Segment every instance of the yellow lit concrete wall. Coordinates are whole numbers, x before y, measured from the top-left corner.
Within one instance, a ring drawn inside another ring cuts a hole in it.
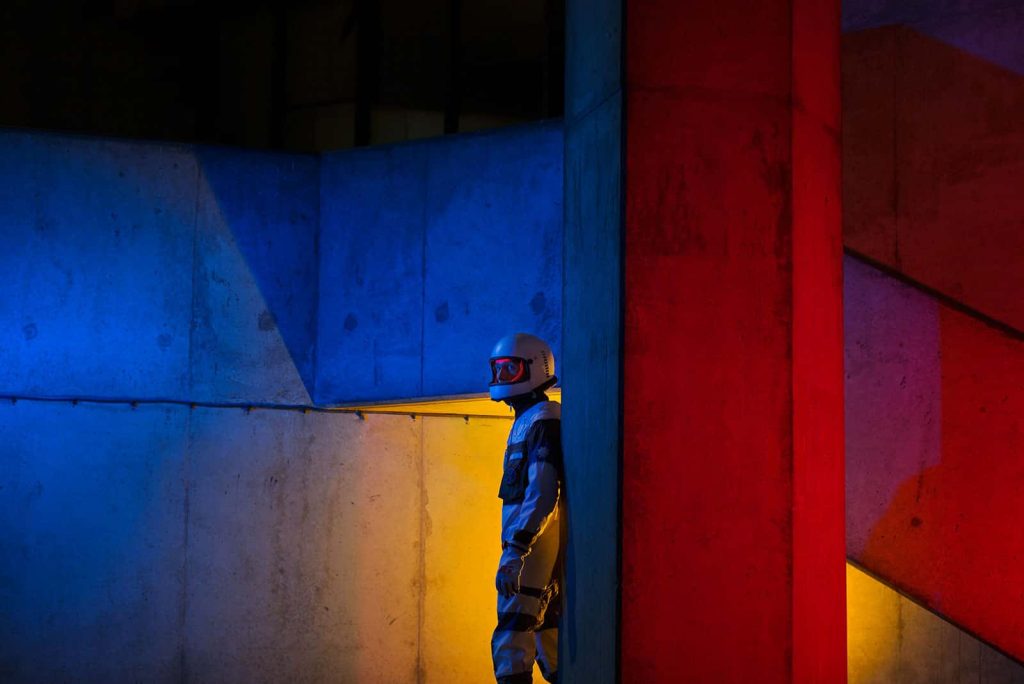
[[[489,642],[495,619],[494,573],[500,553],[500,501],[496,496],[510,418],[365,413],[363,419],[351,414],[299,414],[275,411],[233,412],[199,409],[193,414],[188,566],[187,670],[194,678],[212,681],[307,681],[459,683],[488,682],[492,677]]]
[[[501,475],[503,447],[512,421],[497,418],[471,419],[468,424],[460,418],[423,418],[423,454],[425,495],[424,518],[425,560],[425,586],[420,651],[424,682],[485,682],[492,678],[490,656],[490,636],[495,622],[496,602],[493,580],[500,552],[500,502],[495,495]]]
[[[848,627],[848,668],[850,684],[1024,684],[1024,667],[975,639],[958,628],[921,607],[852,565],[847,565]]]
[[[349,681],[382,682],[415,681],[419,625],[421,496],[419,481],[422,423],[400,416],[372,416],[363,421],[351,414],[196,409],[191,417],[190,452],[186,469],[189,482],[185,654],[187,679],[205,681]]]

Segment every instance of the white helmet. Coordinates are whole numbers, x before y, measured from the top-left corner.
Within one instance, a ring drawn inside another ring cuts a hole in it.
[[[554,358],[550,346],[540,338],[526,333],[515,333],[500,339],[493,349],[490,359],[491,379],[489,387],[491,400],[499,401],[547,389],[557,383]]]

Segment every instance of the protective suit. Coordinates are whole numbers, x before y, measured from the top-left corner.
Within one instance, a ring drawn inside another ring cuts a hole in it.
[[[543,391],[555,383],[553,355],[546,343],[536,337],[520,333],[500,340],[491,357],[492,381],[490,386],[492,399],[509,403],[516,413],[504,457],[504,471],[498,494],[502,501],[502,553],[496,578],[498,594],[497,625],[492,637],[492,654],[496,679],[501,684],[530,684],[535,658],[547,682],[557,682],[557,631],[561,600],[558,583],[561,536],[563,473],[560,427],[560,404],[549,400]]]

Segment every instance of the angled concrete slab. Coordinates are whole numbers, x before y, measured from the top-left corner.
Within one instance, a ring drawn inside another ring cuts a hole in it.
[[[232,402],[310,403],[312,394],[318,279],[317,239],[319,204],[319,169],[317,159],[311,156],[258,153],[217,148],[196,148],[200,168],[190,364],[190,398],[197,401]]]

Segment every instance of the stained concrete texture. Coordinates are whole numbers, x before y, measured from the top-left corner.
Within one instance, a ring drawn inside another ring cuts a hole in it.
[[[424,563],[423,626],[421,634],[422,682],[487,682],[493,672],[490,656],[490,636],[496,621],[496,599],[494,577],[500,555],[500,500],[495,496],[502,474],[502,457],[511,421],[499,419],[472,419],[470,428],[460,419],[429,418],[423,422],[423,486],[426,497],[423,512],[425,552]]]
[[[1024,666],[925,609],[853,565],[847,565],[848,624],[848,671],[850,684],[1016,684],[1024,682]]]
[[[311,156],[255,153],[221,149],[197,148],[200,170],[194,270],[194,297],[190,399],[198,401],[223,401],[285,403],[307,403],[311,402],[317,307],[317,240],[319,205],[319,168],[317,158]]]
[[[621,92],[622,68],[622,3],[617,0],[571,0],[566,3],[566,26],[572,30],[566,30],[566,94],[565,101],[566,119],[570,121],[581,118]]]
[[[426,183],[425,268],[422,393],[427,396],[480,392],[489,380],[486,359],[498,338],[520,329],[538,335],[552,346],[556,360],[560,357],[562,280],[562,129],[558,122],[483,135],[468,136],[453,146],[432,146]]]
[[[581,112],[579,119],[567,119],[565,137],[565,168],[563,370],[570,380],[564,391],[563,427],[569,527],[566,563],[566,599],[560,655],[562,677],[565,682],[602,682],[613,678],[618,670],[618,603],[607,599],[618,594],[619,465],[621,437],[620,402],[622,382],[620,361],[622,328],[621,244],[622,186],[622,90],[616,90],[596,107],[588,111],[582,103],[567,99],[567,109]],[[583,71],[567,78],[567,92],[580,88],[579,98],[586,98],[591,56],[585,47],[574,42],[585,36],[597,41],[595,18],[590,4],[581,1],[567,3],[568,24],[567,69]],[[616,46],[599,42],[608,53],[602,52],[598,60],[612,59],[618,85],[619,55]],[[618,3],[602,2],[599,16],[608,13],[617,18]]]
[[[184,463],[188,410],[179,407],[80,405],[21,402],[15,404],[0,403],[0,652],[0,680],[9,682],[104,681],[179,681],[182,677],[184,585],[185,511]]]
[[[105,141],[54,135],[5,132],[0,135],[0,222],[0,264],[11,286],[0,302],[0,392],[21,395],[163,398],[221,402],[309,402],[313,376],[317,278],[318,168],[315,158],[203,149],[199,164],[195,148],[139,142]]]
[[[469,135],[397,147],[328,154],[323,159],[321,198],[321,259],[317,402],[334,403],[416,396],[437,396],[480,392],[487,382],[486,358],[495,341],[512,330],[521,330],[545,336],[560,357],[562,176],[560,124],[546,123],[476,135]]]
[[[320,286],[316,399],[320,402],[365,397],[386,398],[421,396],[423,289],[423,227],[421,218],[425,205],[423,178],[427,164],[426,145],[411,145],[324,155],[322,166],[321,187]]]
[[[493,580],[500,537],[500,502],[496,495],[509,419],[365,414],[229,409],[157,405],[78,404],[21,401],[0,404],[0,605],[0,680],[15,682],[87,681],[320,682],[486,681],[491,675],[489,640],[495,617]]]
[[[873,527],[890,505],[900,485],[941,460],[941,420],[942,402],[940,356],[939,313],[935,301],[927,295],[884,274],[850,256],[844,262],[845,369],[846,417],[846,534],[848,555],[859,557],[865,550]]]
[[[25,395],[163,398],[207,402],[304,403],[311,401],[319,326],[319,402],[335,403],[481,392],[487,386],[486,357],[495,340],[512,330],[524,330],[546,337],[560,357],[561,314],[562,126],[555,122],[417,144],[333,154],[319,158],[4,132],[0,198],[5,224],[2,262],[19,291],[1,301],[0,392]]]
[[[836,136],[839,109],[838,2],[624,3],[626,14],[624,289],[621,496],[621,678],[630,682],[669,682],[684,678],[702,682],[844,682],[843,500],[840,157]]]
[[[1024,329],[1024,304],[1018,294],[1024,286],[1024,234],[1018,229],[1024,219],[1024,198],[1019,191],[1024,182],[1024,71],[1015,73],[953,45],[900,25],[845,35],[843,44],[844,241],[847,246],[953,299],[1017,329]],[[1020,15],[1017,30],[1024,39],[1024,15]],[[1018,39],[1015,45],[1024,52],[1024,40]]]
[[[905,284],[854,260],[847,260],[846,321],[847,528],[849,557],[931,609],[1014,657],[1024,658],[1024,599],[1018,589],[1024,581],[1020,560],[1024,555],[1024,532],[1020,525],[1024,464],[1019,457],[1024,431],[1024,348],[1021,338],[950,307]]]
[[[420,423],[406,416],[306,414],[274,411],[195,410],[190,433],[186,674],[189,680],[217,682],[326,681],[390,682],[415,681],[418,654],[421,546]]]
[[[4,131],[0,135],[0,266],[5,281],[0,313],[0,393],[127,396],[185,396],[188,388],[189,334],[192,311],[191,265],[196,207],[197,164],[187,147],[143,144]]]

